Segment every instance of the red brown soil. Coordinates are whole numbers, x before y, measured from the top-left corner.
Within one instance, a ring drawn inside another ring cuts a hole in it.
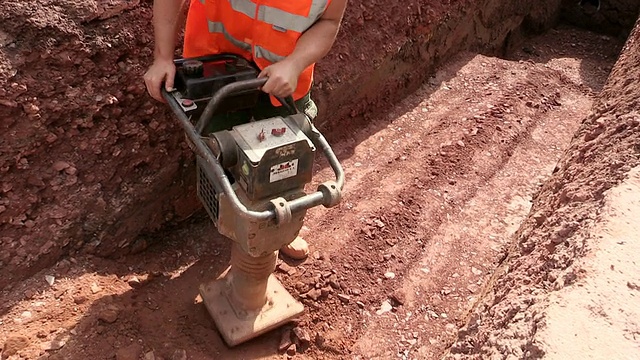
[[[54,1],[0,1],[0,128],[3,132],[0,151],[0,288],[5,288],[68,255],[90,254],[109,256],[138,252],[147,247],[159,230],[179,223],[201,208],[195,198],[193,158],[174,119],[165,107],[151,101],[145,92],[141,76],[152,59],[151,0],[58,0]],[[418,88],[434,68],[462,49],[500,50],[506,39],[526,28],[545,29],[554,19],[553,14],[559,6],[559,0],[521,4],[496,0],[478,2],[446,0],[427,3],[412,0],[393,3],[378,1],[351,1],[335,49],[319,65],[315,93],[322,114],[318,122],[329,133],[338,134],[346,121],[355,129]]]
[[[600,9],[596,11],[595,7],[588,4],[584,4],[580,1],[566,0],[562,0],[561,9],[561,16],[565,22],[617,36],[628,37],[629,33],[640,13],[640,1],[634,0],[616,0],[600,1]]]
[[[564,160],[550,183],[546,182],[607,77],[621,47],[618,40],[575,29],[562,27],[528,41],[505,59],[463,52],[450,59],[419,90],[385,113],[370,115],[367,125],[345,134],[330,132],[330,140],[346,171],[348,183],[342,203],[335,209],[312,209],[302,233],[311,242],[312,256],[300,264],[280,263],[277,275],[290,292],[307,307],[296,326],[309,334],[310,343],[299,347],[296,357],[313,359],[372,358],[433,359],[446,353],[496,269],[509,255],[510,239],[529,212],[533,196],[545,184],[535,201],[540,202],[566,169],[583,174]],[[170,232],[156,233],[149,249],[112,260],[78,252],[2,292],[0,337],[5,354],[28,359],[144,358],[191,359],[283,358],[276,349],[287,326],[231,350],[224,345],[197,294],[198,284],[222,272],[228,263],[230,242],[218,236],[206,217],[200,215]],[[329,178],[329,170],[320,162],[316,179]],[[557,225],[555,214],[545,212],[546,222]],[[564,192],[563,199],[576,198],[580,193]],[[598,189],[606,187],[607,178],[601,177]],[[53,286],[46,283],[45,276],[54,276]],[[321,289],[316,301],[313,288]]]
[[[545,308],[550,293],[577,283],[582,287],[585,279],[595,275],[585,270],[579,260],[594,250],[600,240],[593,236],[593,229],[601,220],[606,193],[630,176],[629,172],[640,164],[640,89],[636,80],[640,75],[640,20],[626,43],[620,56],[594,106],[577,131],[571,145],[554,170],[554,174],[536,195],[531,214],[518,231],[515,244],[491,281],[487,294],[474,311],[466,327],[459,332],[459,340],[452,349],[450,358],[506,358],[511,355],[520,358],[538,358],[546,353],[535,333],[545,327]],[[623,314],[637,306],[634,285],[638,276],[638,253],[629,257],[633,263],[626,288],[624,283],[616,287],[614,292],[607,293],[606,303],[616,304],[614,311]],[[637,323],[625,323],[623,330],[635,346],[634,353],[604,353],[590,345],[590,358],[634,358],[638,356]],[[624,252],[625,241],[637,243],[637,233],[616,244],[617,249],[605,249],[610,253]],[[617,330],[616,325],[609,319],[604,326],[596,331],[602,334]],[[597,302],[593,293],[587,301],[594,313],[598,313]],[[629,207],[632,221],[637,225],[637,208]],[[631,302],[620,301],[626,291],[632,292]],[[619,272],[619,263],[611,261],[609,270]],[[573,347],[582,344],[574,344],[585,334],[575,334]],[[577,308],[564,311],[575,311],[576,317],[572,322],[579,322]],[[622,230],[614,228],[607,233],[614,234]],[[600,310],[605,320],[607,316]]]

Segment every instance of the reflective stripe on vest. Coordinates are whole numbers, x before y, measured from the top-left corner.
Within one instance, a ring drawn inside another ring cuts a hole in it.
[[[313,0],[308,16],[304,16],[293,14],[287,12],[270,6],[260,5],[258,9],[258,15],[257,19],[274,26],[277,30],[284,31],[289,30],[301,33],[307,29],[321,17],[327,4],[327,0]],[[256,4],[249,0],[227,0],[234,11],[241,13],[253,19],[256,13]],[[199,0],[204,4],[205,0]]]
[[[223,35],[227,41],[231,42],[235,46],[239,48],[248,52],[252,51],[251,45],[245,42],[239,40],[230,35],[226,30],[223,23],[219,22],[208,21],[208,28],[211,33],[218,33]],[[255,46],[255,56],[259,58],[263,58],[272,63],[280,61],[284,59],[284,57],[276,54],[260,46]]]
[[[258,20],[259,20],[274,26],[277,30],[284,31],[289,30],[301,33],[306,30],[321,17],[324,12],[327,2],[326,0],[313,0],[308,16],[304,16],[293,14],[287,12],[273,7],[265,6],[260,6],[258,10]],[[246,1],[244,0],[234,0],[237,1]]]
[[[228,0],[231,5],[231,6],[234,11],[239,12],[253,19],[255,15],[256,11],[256,4],[252,2],[249,0]]]
[[[222,22],[216,22],[208,21],[208,26],[209,32],[223,34],[224,37],[235,46],[241,49],[246,51],[251,52],[251,45],[245,42],[239,40],[231,36],[226,30]]]

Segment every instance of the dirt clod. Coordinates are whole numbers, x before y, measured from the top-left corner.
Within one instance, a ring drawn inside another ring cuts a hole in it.
[[[287,348],[286,353],[288,356],[292,356],[296,355],[297,351],[297,347],[296,344],[292,344]]]
[[[28,338],[24,336],[9,336],[6,340],[3,346],[2,354],[5,356],[11,356],[17,354],[21,350],[29,346],[30,342]]]
[[[176,349],[172,354],[170,358],[170,360],[186,360],[188,359],[187,355],[187,351],[183,349]]]
[[[292,343],[291,334],[292,336],[292,332],[290,329],[286,329],[282,332],[278,350],[281,352],[285,352],[289,348]]]
[[[299,327],[295,327],[293,330],[293,334],[294,334],[296,338],[303,347],[305,347],[309,345],[311,341],[311,338],[309,333],[306,329]]]
[[[142,346],[136,343],[133,343],[125,347],[119,349],[116,353],[116,360],[138,360],[143,350]]]
[[[109,306],[101,311],[98,315],[98,319],[110,324],[115,323],[118,318],[120,311],[117,307],[113,306]]]

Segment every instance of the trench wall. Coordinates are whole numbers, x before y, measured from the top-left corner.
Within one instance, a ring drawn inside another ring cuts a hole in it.
[[[151,1],[129,0],[94,1],[58,0],[49,3],[8,0],[0,3],[0,200],[0,289],[53,263],[66,253],[85,252],[103,256],[139,251],[159,236],[157,232],[163,227],[177,224],[199,211],[200,205],[195,198],[193,158],[175,121],[167,109],[148,98],[141,77],[152,58]],[[462,49],[473,49],[485,52],[500,52],[522,32],[542,31],[555,23],[559,17],[560,0],[512,2],[503,0],[373,1],[352,0],[349,4],[342,28],[332,53],[320,62],[313,92],[321,111],[318,125],[331,141],[343,128],[360,126],[371,117],[418,88],[434,68]]]
[[[631,170],[640,165],[640,88],[637,81],[640,75],[640,18],[628,39],[603,89],[572,140],[571,144],[557,165],[552,176],[535,197],[531,212],[516,234],[513,245],[504,261],[495,273],[490,284],[470,314],[466,325],[459,331],[457,339],[444,359],[511,358],[536,359],[545,357],[545,348],[535,335],[545,326],[546,310],[550,293],[582,281],[593,274],[582,268],[579,260],[588,255],[597,239],[593,238],[592,233],[605,203],[607,192],[628,178]],[[614,303],[620,299],[607,299]],[[613,251],[625,251],[621,248]]]

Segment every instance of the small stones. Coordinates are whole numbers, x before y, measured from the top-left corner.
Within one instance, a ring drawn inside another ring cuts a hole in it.
[[[405,301],[405,294],[399,289],[398,289],[391,294],[390,299],[394,302],[396,306],[399,306],[404,305]]]
[[[289,266],[287,263],[283,262],[278,265],[278,270],[291,276],[297,273],[297,270],[293,267]]]
[[[297,352],[297,348],[295,344],[291,344],[287,350],[286,349],[286,354],[289,356],[294,356]]]
[[[113,306],[110,306],[105,309],[98,314],[98,319],[105,322],[110,324],[115,322],[118,318],[120,312],[118,308]]]
[[[25,311],[21,313],[21,317],[25,319],[30,319],[32,317],[32,313],[29,311]]]
[[[325,297],[334,292],[333,288],[329,286],[327,286],[320,289],[321,291],[321,296],[324,297]]]
[[[376,311],[377,316],[378,315],[381,315],[392,310],[393,308],[389,301],[384,301],[381,305],[380,309]]]
[[[25,299],[32,299],[36,296],[37,292],[35,290],[31,289],[27,289],[26,291],[25,289],[24,295]]]
[[[315,301],[317,301],[322,295],[322,294],[321,290],[317,289],[313,289],[306,293],[306,296],[310,298]]]
[[[91,287],[90,288],[92,293],[95,294],[100,293],[98,292],[102,291],[102,288],[95,283],[92,283]]]
[[[291,340],[291,330],[287,329],[286,330],[282,332],[281,339],[279,344],[278,349],[281,352],[286,352],[291,345],[293,344]]]
[[[54,286],[53,285],[55,281],[55,277],[51,275],[45,275],[45,280],[50,286]]]
[[[171,360],[187,360],[187,354],[186,350],[182,349],[176,349],[173,353],[170,359]]]
[[[337,296],[339,300],[340,300],[344,303],[349,303],[350,301],[350,296],[348,295],[342,294],[338,294]]]
[[[309,291],[310,287],[309,285],[301,281],[298,281],[294,286],[299,293],[303,294]]]
[[[30,342],[28,338],[24,336],[9,336],[6,340],[4,344],[2,353],[3,357],[9,357],[16,354],[21,350],[29,346]]]
[[[138,360],[143,350],[141,345],[137,344],[138,343],[133,343],[133,344],[119,349],[116,353],[116,360]]]
[[[293,329],[293,333],[298,340],[301,345],[305,347],[309,345],[311,341],[311,339],[309,333],[304,329],[300,327],[296,327]]]
[[[385,278],[388,279],[394,279],[395,277],[395,273],[391,272],[386,272],[384,275]]]

